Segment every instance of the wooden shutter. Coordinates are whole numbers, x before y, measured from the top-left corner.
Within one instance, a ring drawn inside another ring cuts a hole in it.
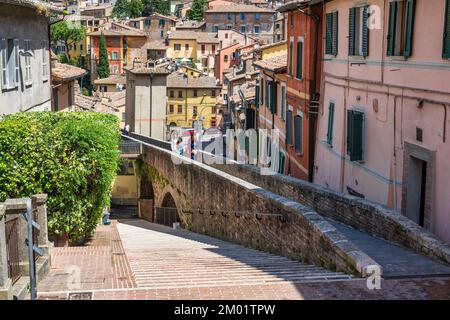
[[[293,72],[293,62],[292,64],[293,60],[293,41],[290,41],[289,52],[289,74],[292,78]]]
[[[327,143],[330,145],[332,145],[333,136],[333,132],[334,114],[335,104],[332,102],[330,102],[329,107],[328,123],[327,134]]]
[[[246,111],[246,129],[249,129],[254,128],[254,110],[249,108],[247,108]]]
[[[332,49],[333,53],[332,54],[336,56],[338,53],[338,12],[334,12],[333,15],[333,51]]]
[[[445,19],[444,38],[443,49],[443,57],[449,59],[450,59],[450,0],[446,0]]]
[[[294,124],[295,140],[295,145],[294,143],[296,153],[301,153],[302,151],[302,117],[298,115],[296,115],[294,120]]]
[[[415,0],[407,0],[406,6],[405,27],[405,34],[404,55],[406,57],[412,56],[413,40],[414,23],[415,13]]]
[[[270,109],[271,108],[269,96],[270,95],[269,86],[269,80],[266,80],[265,83],[265,90],[266,88],[265,97],[265,103],[266,107]]]
[[[347,137],[347,149],[350,156],[350,161],[358,161],[363,160],[363,147],[364,131],[363,133],[364,127],[364,114],[358,111],[348,110]]]
[[[333,52],[333,40],[332,36],[333,36],[332,32],[333,22],[333,15],[332,13],[328,13],[327,15],[326,13],[326,32],[325,49],[325,53],[331,55]]]
[[[303,43],[302,41],[298,41],[297,44],[297,63],[296,78],[298,79],[302,79],[303,67]]]
[[[287,145],[291,145],[292,143],[292,120],[293,122],[292,115],[292,111],[288,110],[286,113],[286,143]]]
[[[6,39],[2,38],[0,42],[0,56],[1,76],[1,88],[3,89],[7,89],[8,85],[8,80],[7,65],[7,61],[6,57],[7,57],[6,43]]]
[[[13,52],[14,58],[14,83],[16,87],[19,85],[19,68],[20,64],[19,47],[19,39],[14,39],[14,48]]]
[[[278,173],[282,174],[284,173],[284,169],[285,157],[284,153],[280,151],[279,154],[279,160]]]
[[[368,24],[369,16],[369,6],[365,6],[363,9],[362,22],[362,49],[363,57],[367,57],[369,54],[369,28]]]
[[[390,56],[394,56],[395,50],[395,40],[396,20],[397,16],[398,4],[397,2],[390,2],[389,17],[389,22],[387,40],[387,55]]]
[[[256,81],[255,92],[255,106],[258,110],[259,107],[260,97],[260,84],[259,80]]]
[[[347,53],[351,56],[355,56],[355,45],[356,23],[355,18],[356,20],[356,9],[358,9],[354,7],[349,9],[349,53]]]
[[[271,81],[270,84],[270,92],[271,108],[271,112],[274,114],[278,113],[277,112],[277,82],[275,81]]]

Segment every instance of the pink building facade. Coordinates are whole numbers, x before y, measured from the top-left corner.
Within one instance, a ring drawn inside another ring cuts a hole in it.
[[[373,0],[368,1],[334,0],[325,2],[323,22],[325,55],[323,66],[321,107],[319,111],[314,171],[314,182],[338,191],[366,198],[395,209],[450,244],[450,135],[450,0],[411,0],[395,1]]]

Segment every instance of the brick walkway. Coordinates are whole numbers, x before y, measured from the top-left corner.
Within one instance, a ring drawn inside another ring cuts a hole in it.
[[[367,290],[365,279],[350,279],[344,275],[327,271],[317,267],[297,262],[183,230],[176,230],[139,220],[124,220],[109,226],[100,226],[92,240],[84,247],[54,248],[52,255],[52,270],[45,280],[38,285],[39,299],[67,299],[68,292],[93,292],[93,299],[354,299],[450,299],[450,278],[405,279],[399,280],[381,280],[381,290]],[[67,285],[75,285],[76,274],[74,266],[80,269],[80,286],[69,289]]]

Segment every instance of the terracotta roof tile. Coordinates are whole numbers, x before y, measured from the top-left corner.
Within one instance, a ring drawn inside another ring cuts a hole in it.
[[[255,67],[275,72],[278,72],[283,71],[287,69],[287,53],[284,54],[276,56],[266,59],[257,61],[253,63]]]

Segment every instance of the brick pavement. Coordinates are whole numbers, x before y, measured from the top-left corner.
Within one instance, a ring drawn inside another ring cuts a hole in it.
[[[100,226],[92,240],[84,247],[54,248],[52,255],[52,269],[49,275],[38,287],[39,299],[66,299],[69,291],[74,292],[88,291],[93,293],[93,299],[187,299],[191,300],[220,299],[373,299],[450,299],[450,278],[400,279],[381,280],[381,290],[368,290],[364,279],[344,279],[341,275],[272,255],[183,230],[174,230],[139,220],[125,220],[110,226]],[[70,276],[67,269],[71,264],[80,267],[81,284],[78,289],[68,290],[67,283]],[[309,274],[312,278],[304,277]]]

